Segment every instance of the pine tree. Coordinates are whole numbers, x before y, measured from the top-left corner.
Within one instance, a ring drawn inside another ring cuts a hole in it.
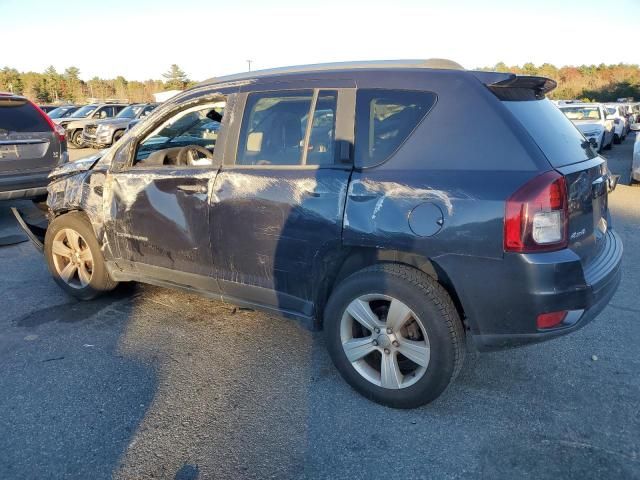
[[[180,90],[184,89],[189,82],[189,80],[185,72],[176,64],[172,64],[168,71],[161,75],[166,79],[165,86],[165,90],[169,90],[174,89]]]

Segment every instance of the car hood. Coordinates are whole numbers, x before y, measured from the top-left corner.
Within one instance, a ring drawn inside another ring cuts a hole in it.
[[[102,157],[107,150],[106,148],[93,155],[71,162],[66,163],[54,169],[48,176],[49,180],[57,179],[61,177],[72,175],[92,169],[95,165]]]
[[[84,117],[62,117],[64,118],[60,118],[52,119],[53,122],[57,124],[79,121],[87,121],[91,120]]]
[[[118,127],[123,126],[121,127],[126,127],[132,119],[130,118],[112,118],[110,119],[98,120],[94,122],[97,126],[104,125]]]

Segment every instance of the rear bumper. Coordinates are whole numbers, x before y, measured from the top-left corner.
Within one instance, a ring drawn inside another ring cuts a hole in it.
[[[487,351],[519,346],[548,340],[571,333],[583,327],[599,315],[609,302],[615,293],[621,280],[621,274],[620,263],[609,272],[604,283],[590,288],[591,305],[585,309],[571,310],[576,315],[571,315],[570,321],[564,323],[557,328],[532,333],[516,334],[481,334],[473,337],[474,342],[479,350]]]
[[[608,230],[600,255],[584,268],[579,257],[569,249],[556,252],[520,255],[506,255],[502,261],[481,260],[481,268],[473,268],[466,258],[466,265],[459,270],[462,275],[450,275],[465,311],[474,343],[479,350],[484,351],[513,347],[547,340],[570,333],[584,326],[592,320],[605,308],[620,283],[623,245],[620,237],[612,230]],[[539,314],[566,310],[570,312],[564,322],[555,328],[539,330],[535,322]]]
[[[47,195],[47,186],[49,182],[48,176],[51,170],[31,172],[0,177],[0,201],[20,199],[32,199],[41,197]]]
[[[45,186],[43,187],[37,187],[0,192],[0,201],[14,200],[21,199],[34,199],[42,197],[46,197],[47,193],[47,187]]]

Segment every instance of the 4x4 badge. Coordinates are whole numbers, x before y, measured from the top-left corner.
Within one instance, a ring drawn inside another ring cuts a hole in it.
[[[585,228],[582,229],[582,230],[574,232],[571,235],[571,240],[574,240],[584,235],[586,232]]]

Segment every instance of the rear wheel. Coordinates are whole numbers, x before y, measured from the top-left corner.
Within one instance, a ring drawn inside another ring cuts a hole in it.
[[[98,243],[94,236],[93,229],[84,215],[78,212],[72,212],[57,218],[50,224],[45,236],[44,251],[49,269],[55,280],[67,293],[80,299],[86,300],[94,298],[104,292],[114,289],[118,284],[110,278]]]
[[[446,291],[434,280],[418,270],[403,265],[385,264],[367,268],[350,276],[336,287],[325,309],[325,333],[329,352],[336,367],[347,382],[362,395],[376,402],[395,408],[412,408],[431,402],[443,392],[460,370],[464,356],[464,331],[456,310]]]

